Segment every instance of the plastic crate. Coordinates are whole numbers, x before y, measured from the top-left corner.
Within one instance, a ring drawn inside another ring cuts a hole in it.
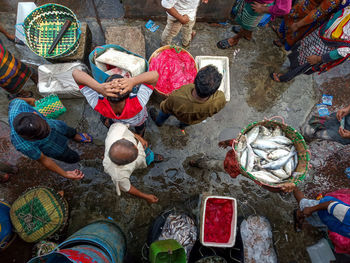
[[[229,58],[224,56],[196,56],[195,61],[199,70],[204,67],[208,65],[213,65],[217,67],[219,72],[224,75],[220,86],[219,89],[221,91],[225,94],[225,97],[226,101],[230,101],[230,81],[229,62]]]
[[[202,245],[210,247],[233,247],[235,243],[236,237],[237,214],[237,203],[235,198],[223,196],[203,196],[202,202],[201,203],[200,224],[200,241]],[[212,198],[219,199],[221,199],[232,200],[233,210],[233,212],[231,224],[231,235],[227,243],[205,242],[204,240],[205,226],[205,222],[206,208],[207,200]]]

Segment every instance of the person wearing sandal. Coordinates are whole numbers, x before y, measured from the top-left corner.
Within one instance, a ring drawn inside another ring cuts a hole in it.
[[[162,162],[164,158],[161,155],[153,153],[151,149],[148,146],[148,142],[138,135],[130,131],[127,126],[121,123],[113,123],[108,132],[105,142],[105,153],[103,161],[103,164],[105,172],[110,175],[112,180],[116,187],[116,191],[119,197],[121,195],[121,191],[127,192],[131,194],[144,199],[150,203],[154,203],[158,202],[158,198],[151,194],[147,194],[142,192],[130,184],[130,177],[134,170],[145,168],[154,162]]]
[[[331,18],[320,27],[312,33],[293,46],[291,54],[287,55],[290,61],[289,71],[284,74],[278,73],[271,73],[270,76],[274,81],[281,82],[286,82],[301,74],[305,74],[309,75],[315,72],[323,73],[347,60],[350,56],[350,29],[347,25],[348,17],[350,14],[350,6],[348,6],[334,14]]]
[[[155,108],[150,108],[150,114],[151,118],[159,127],[163,125],[168,118],[173,114],[180,122],[179,127],[182,129],[189,125],[197,124],[212,116],[222,110],[226,104],[225,96],[223,92],[218,90],[220,86],[223,77],[221,73],[219,73],[216,67],[212,65],[209,65],[199,70],[196,76],[193,84],[184,85],[170,94],[167,99],[161,102],[159,114]]]
[[[87,133],[77,133],[76,129],[69,127],[62,121],[45,118],[43,115],[33,108],[35,101],[33,98],[18,98],[11,101],[9,105],[9,123],[11,130],[11,141],[15,148],[23,154],[32,159],[37,161],[49,170],[54,172],[68,179],[74,179],[79,180],[85,176],[80,170],[69,171],[65,171],[51,159],[54,159],[68,163],[75,163],[80,161],[80,157],[78,153],[72,150],[68,146],[68,140],[71,139],[78,142],[91,143],[93,138]]]
[[[240,39],[243,38],[247,40],[251,40],[253,31],[256,29],[263,16],[268,13],[271,14],[273,20],[276,17],[285,15],[289,13],[292,5],[292,0],[239,0],[232,11],[236,14],[235,21],[240,26],[233,26],[232,30],[237,34],[233,37],[222,40],[217,43],[217,47],[221,49],[226,49],[237,45]]]
[[[350,238],[350,204],[342,201],[332,196],[328,195],[319,200],[306,199],[304,195],[296,186],[293,191],[294,196],[297,201],[299,205],[300,209],[295,210],[294,215],[295,222],[295,226],[297,230],[301,230],[303,224],[306,219],[309,224],[320,229],[325,231],[329,230],[345,237]]]
[[[106,82],[101,84],[85,72],[77,69],[73,71],[73,78],[79,86],[81,92],[86,98],[88,102],[93,109],[101,114],[101,120],[108,129],[112,123],[119,122],[135,127],[136,134],[143,136],[145,132],[146,126],[145,122],[148,116],[146,106],[154,89],[152,85],[156,85],[159,76],[157,71],[152,71],[143,73],[135,77],[129,78],[124,78],[120,75],[116,74],[107,78]]]

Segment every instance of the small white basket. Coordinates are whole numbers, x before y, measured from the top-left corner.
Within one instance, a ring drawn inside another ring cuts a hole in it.
[[[196,56],[195,61],[197,65],[198,69],[200,69],[208,65],[213,65],[217,67],[219,72],[223,75],[223,78],[220,86],[218,90],[222,91],[225,95],[225,97],[226,101],[230,101],[230,83],[229,62],[229,58],[225,56]]]
[[[223,196],[207,196],[203,198],[202,203],[201,202],[202,207],[200,215],[200,241],[202,245],[210,247],[233,247],[235,244],[236,236],[237,214],[237,203],[235,198]],[[227,243],[205,242],[204,239],[204,233],[206,209],[206,204],[208,199],[211,199],[209,198],[221,199],[232,200],[233,210],[233,212],[231,224],[231,234],[229,239]]]

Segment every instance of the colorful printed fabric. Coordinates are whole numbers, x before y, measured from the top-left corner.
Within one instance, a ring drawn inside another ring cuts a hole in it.
[[[292,7],[290,13],[284,17],[284,21],[285,29],[284,27],[285,35],[285,39],[287,46],[291,47],[298,41],[312,32],[331,16],[331,14],[337,10],[340,5],[341,0],[303,0]],[[290,28],[292,24],[304,19],[306,25],[300,28],[296,32],[292,32]]]
[[[22,153],[30,158],[34,160],[38,160],[42,153],[49,157],[58,158],[64,153],[68,146],[67,145],[68,138],[66,136],[68,127],[63,121],[46,119],[43,115],[34,109],[34,108],[24,101],[20,99],[15,99],[10,102],[9,107],[9,122],[11,130],[11,141],[15,148]],[[49,125],[51,129],[50,133],[45,139],[34,141],[29,141],[25,140],[20,136],[16,132],[13,126],[13,121],[17,115],[24,112],[35,112],[46,121]]]
[[[22,63],[11,54],[4,46],[0,40],[0,86],[8,92],[12,94],[19,92],[22,88],[28,79],[31,75],[30,69],[26,65]]]

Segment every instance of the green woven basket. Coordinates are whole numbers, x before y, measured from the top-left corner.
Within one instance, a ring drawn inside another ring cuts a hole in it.
[[[34,53],[45,58],[57,58],[67,56],[73,54],[78,49],[80,36],[81,32],[80,28],[80,24],[75,15],[70,9],[64,6],[56,4],[47,4],[34,9],[25,19],[23,25],[27,44]],[[72,22],[69,28],[55,48],[52,53],[48,54],[48,51],[63,25],[67,19],[71,20]]]
[[[10,212],[11,221],[15,230],[22,239],[27,242],[36,242],[48,238],[58,231],[62,230],[67,223],[68,217],[68,203],[61,195],[51,188],[43,187],[35,187],[30,189],[29,189],[24,193],[13,203]]]
[[[295,170],[295,172],[301,173],[297,177],[293,178],[293,177],[282,183],[269,184],[258,180],[250,173],[246,171],[246,169],[240,165],[241,174],[252,180],[259,185],[272,191],[280,191],[282,186],[286,183],[293,183],[296,185],[305,179],[309,169],[310,158],[311,154],[302,135],[297,131],[293,128],[285,124],[283,118],[281,123],[279,122],[271,119],[251,123],[247,127],[243,128],[237,138],[234,142],[234,149],[237,150],[237,146],[243,135],[250,131],[253,127],[258,126],[264,126],[268,128],[276,128],[278,125],[285,134],[285,136],[292,140],[297,151],[298,160],[298,164]],[[236,160],[239,160],[238,155]]]
[[[51,119],[55,119],[57,118],[61,115],[66,112],[66,109],[56,94],[52,94],[39,100],[35,101],[35,107],[33,107],[47,118]]]

